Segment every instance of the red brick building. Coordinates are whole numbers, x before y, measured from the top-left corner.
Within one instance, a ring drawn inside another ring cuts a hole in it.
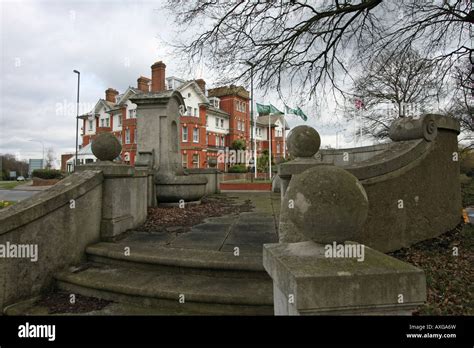
[[[167,89],[176,89],[183,95],[186,106],[186,113],[181,117],[180,128],[182,162],[183,166],[189,168],[207,168],[217,161],[218,155],[227,147],[231,147],[233,142],[240,139],[244,141],[248,150],[250,150],[250,106],[249,92],[243,87],[234,85],[215,88],[206,91],[206,82],[202,79],[188,81],[172,76],[166,78],[166,65],[160,61],[151,65],[151,78],[139,76],[136,87],[128,87],[126,91],[121,94],[113,88],[108,88],[105,92],[105,98],[99,100],[93,110],[86,114],[80,116],[83,122],[82,127],[82,147],[89,145],[95,136],[104,132],[110,132],[118,138],[122,145],[122,152],[120,158],[124,163],[134,165],[137,151],[136,134],[136,105],[129,100],[132,95],[150,91],[157,92]],[[256,136],[259,152],[268,147],[268,140],[264,138],[267,133],[265,126],[258,117],[257,121]],[[273,123],[273,138],[278,140],[273,144],[275,157],[284,150],[276,132],[276,127]],[[79,163],[91,162],[91,158],[83,159],[79,155]],[[224,163],[217,163],[218,167],[223,170],[227,167]]]

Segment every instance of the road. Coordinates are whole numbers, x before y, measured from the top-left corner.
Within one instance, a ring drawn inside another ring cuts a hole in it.
[[[11,201],[20,201],[30,197],[41,191],[32,191],[12,190],[4,190],[0,189],[0,200]]]

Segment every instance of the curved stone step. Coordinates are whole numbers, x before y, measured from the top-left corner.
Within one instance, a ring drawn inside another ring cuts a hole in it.
[[[218,278],[200,275],[186,274],[170,274],[124,267],[114,267],[106,265],[92,267],[76,273],[66,272],[61,272],[56,275],[58,289],[68,292],[110,300],[122,303],[128,303],[142,306],[159,308],[172,314],[176,312],[182,313],[187,311],[191,314],[224,315],[273,315],[272,282],[266,279],[232,278],[222,277]],[[179,302],[184,296],[184,303]]]
[[[125,245],[118,243],[113,243],[101,242],[88,247],[86,250],[89,260],[95,263],[106,264],[116,266],[133,267],[146,270],[153,270],[205,275],[222,277],[255,278],[270,279],[263,267],[262,260],[262,254],[243,254],[236,256],[231,252],[195,249],[173,248],[153,245],[149,246],[142,244],[128,244],[130,253],[129,255],[125,253]]]

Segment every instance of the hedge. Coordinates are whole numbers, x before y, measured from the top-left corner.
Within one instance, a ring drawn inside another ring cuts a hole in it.
[[[62,179],[63,177],[61,171],[52,169],[37,169],[32,172],[32,177],[35,177],[43,179]]]
[[[247,171],[247,167],[244,165],[235,165],[231,167],[228,170],[229,173],[246,173]]]

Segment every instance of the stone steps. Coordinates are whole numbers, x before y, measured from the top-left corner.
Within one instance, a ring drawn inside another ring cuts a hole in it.
[[[159,271],[163,273],[192,274],[218,277],[245,278],[251,278],[264,279],[271,281],[262,264],[262,257],[261,253],[249,254],[243,254],[236,256],[231,252],[225,252],[209,250],[174,248],[162,246],[147,246],[142,243],[138,244],[133,244],[127,243],[130,252],[128,256],[125,252],[124,245],[116,243],[99,243],[90,246],[86,249],[88,260],[96,264],[104,264],[115,266],[131,267],[144,270]]]
[[[222,277],[217,278],[212,276],[193,274],[171,273],[123,266],[101,265],[97,264],[78,272],[61,272],[56,275],[57,287],[61,290],[73,293],[105,299],[117,302],[141,306],[145,309],[157,308],[169,314],[236,315],[273,315],[272,283],[269,279]],[[184,296],[184,303],[179,303]]]

